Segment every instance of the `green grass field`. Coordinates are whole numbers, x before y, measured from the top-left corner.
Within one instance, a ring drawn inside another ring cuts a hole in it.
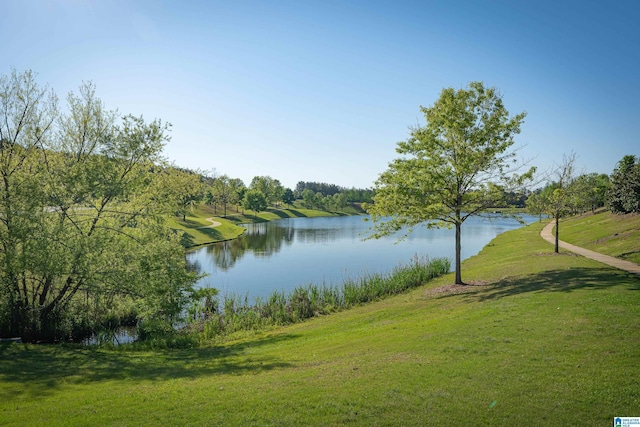
[[[586,214],[582,216],[569,218],[560,224],[560,239],[585,248],[640,264],[640,215],[636,214],[617,215],[607,211],[600,211],[595,214]]]
[[[640,278],[567,253],[553,254],[553,246],[538,237],[543,224],[536,224],[500,235],[478,254],[463,263],[463,279],[476,286],[453,287],[451,274],[402,295],[290,326],[246,335],[215,345],[189,350],[136,351],[125,346],[114,349],[12,344],[0,344],[0,425],[268,425],[281,426],[312,425],[412,426],[437,425],[539,426],[612,426],[613,416],[640,416]]]

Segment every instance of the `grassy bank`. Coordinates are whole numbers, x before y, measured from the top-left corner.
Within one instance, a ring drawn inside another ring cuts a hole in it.
[[[291,208],[281,209],[272,208],[266,211],[256,213],[248,211],[237,211],[232,207],[228,207],[226,217],[220,216],[224,214],[220,208],[216,209],[210,206],[202,204],[191,210],[184,220],[174,217],[169,220],[172,228],[185,233],[182,243],[186,248],[235,239],[245,231],[239,224],[269,221],[286,218],[355,215],[360,213],[351,207],[343,212],[331,212],[302,208],[295,205]],[[211,227],[212,223],[206,219],[211,218],[222,225]]]
[[[195,321],[191,326],[200,329],[200,340],[204,342],[214,341],[239,331],[256,331],[271,327],[297,323],[315,317],[330,314],[391,296],[403,293],[410,289],[418,287],[429,281],[450,271],[451,264],[449,259],[443,258],[430,259],[416,257],[411,261],[397,267],[386,273],[367,274],[360,277],[346,280],[340,285],[311,284],[294,288],[290,293],[274,290],[269,297],[263,300],[259,298],[255,303],[249,303],[248,298],[233,295],[223,296],[221,300],[215,299],[212,305],[215,309],[211,310],[204,306],[202,311],[190,313]]]
[[[0,422],[9,425],[447,425],[611,425],[614,416],[640,415],[640,282],[637,277],[573,255],[552,253],[553,247],[537,235],[544,224],[536,224],[498,236],[476,256],[464,261],[463,279],[483,286],[454,287],[450,274],[407,293],[353,309],[233,340],[219,345],[190,350],[143,351],[7,344],[0,345]]]
[[[640,215],[636,214],[617,215],[607,211],[603,210],[593,214],[589,213],[581,216],[568,218],[560,224],[560,239],[573,244],[598,252],[630,261],[640,264]]]

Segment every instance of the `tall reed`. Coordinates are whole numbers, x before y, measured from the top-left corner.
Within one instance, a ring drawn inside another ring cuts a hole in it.
[[[409,289],[420,286],[429,280],[449,272],[451,265],[450,259],[444,258],[431,259],[415,255],[408,263],[397,266],[391,272],[367,274],[354,278],[346,279],[340,286],[309,284],[297,287],[287,294],[282,291],[273,291],[267,299],[258,298],[253,304],[249,303],[248,295],[241,297],[232,294],[223,296],[217,302],[217,309],[211,311],[199,329],[203,331],[203,339],[207,340],[239,331],[256,330],[270,326],[290,324],[314,317],[349,308],[361,304],[404,292]]]

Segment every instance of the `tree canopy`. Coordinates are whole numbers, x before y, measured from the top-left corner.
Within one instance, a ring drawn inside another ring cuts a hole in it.
[[[466,219],[502,203],[505,191],[519,188],[534,172],[533,168],[521,175],[517,174],[522,166],[517,164],[512,146],[525,116],[524,112],[511,117],[503,104],[501,96],[495,88],[485,88],[482,82],[473,82],[465,89],[444,88],[436,102],[430,108],[420,107],[426,119],[426,125],[413,127],[407,140],[398,143],[396,150],[401,156],[390,163],[388,169],[380,175],[376,183],[374,203],[367,207],[374,223],[374,237],[392,233],[405,228],[409,233],[415,226],[440,227],[456,227],[455,254],[456,284],[463,284],[460,268],[461,227]]]
[[[267,200],[263,192],[259,190],[255,189],[250,189],[245,192],[243,202],[243,206],[245,209],[252,210],[256,213],[257,217],[257,212],[265,210],[267,207]]]
[[[611,184],[607,192],[606,197],[607,205],[613,213],[623,213],[640,212],[640,161],[635,155],[625,155],[618,163],[611,176]]]
[[[0,76],[0,281],[0,331],[3,336],[21,336],[25,341],[82,338],[101,324],[120,303],[129,305],[140,319],[160,319],[170,323],[180,315],[196,277],[186,269],[184,251],[177,236],[165,224],[165,214],[176,210],[175,199],[167,198],[161,154],[169,126],[158,120],[147,122],[139,117],[119,115],[106,109],[96,96],[93,84],[83,84],[77,92],[67,96],[67,113],[61,113],[55,93],[38,85],[32,72],[19,73],[14,70],[9,76]]]

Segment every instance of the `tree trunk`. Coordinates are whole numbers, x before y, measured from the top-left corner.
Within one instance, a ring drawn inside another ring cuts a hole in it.
[[[559,253],[559,218],[560,217],[556,216],[555,221],[555,250],[554,248],[555,253]]]
[[[464,284],[461,278],[461,223],[456,223],[455,228],[455,284],[460,284],[460,285]]]

